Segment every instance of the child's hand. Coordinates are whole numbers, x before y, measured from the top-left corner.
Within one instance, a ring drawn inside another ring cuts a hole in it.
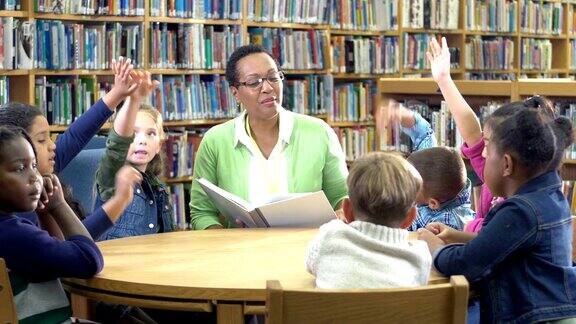
[[[440,46],[435,38],[432,38],[429,45],[429,51],[426,52],[427,59],[428,59],[431,66],[431,70],[434,81],[438,83],[450,78],[450,54],[448,46],[445,37],[442,37],[442,48]]]
[[[450,227],[445,224],[437,222],[434,222],[427,225],[426,228],[428,230],[435,235],[445,243],[445,244],[456,243],[456,240],[454,240],[455,235],[458,231]]]
[[[142,176],[138,170],[131,166],[125,165],[116,173],[115,186],[115,197],[120,197],[124,200],[127,206],[132,200],[133,198],[133,186],[142,181]]]
[[[44,190],[46,194],[43,192],[42,197],[47,197],[48,199],[43,201],[43,208],[38,207],[40,211],[46,212],[50,212],[58,208],[61,204],[66,203],[61,185],[57,176],[53,174],[43,177],[44,183]]]
[[[131,75],[133,79],[138,86],[135,91],[130,94],[130,98],[136,102],[140,103],[144,101],[154,90],[160,83],[158,80],[152,80],[151,75],[149,71],[143,72],[133,71]]]
[[[111,91],[114,91],[120,95],[124,97],[128,96],[135,91],[139,84],[133,80],[131,76],[133,70],[133,66],[130,58],[125,59],[120,56],[118,61],[113,59],[112,64],[112,69],[115,75],[114,80],[114,85]]]
[[[389,99],[387,104],[384,104],[377,108],[377,110],[375,113],[375,119],[376,131],[379,136],[381,136],[388,126],[389,127],[400,124],[404,127],[410,128],[414,126],[415,122],[415,118],[413,112],[403,106],[393,99]]]
[[[437,250],[446,244],[439,238],[430,231],[424,228],[421,228],[417,231],[418,235],[418,239],[427,242],[429,249],[430,253],[432,254]]]
[[[42,191],[36,210],[39,212],[43,212],[45,210],[45,206],[49,201],[51,196],[53,195],[54,189],[51,178],[51,176],[43,176],[42,178],[43,182]]]

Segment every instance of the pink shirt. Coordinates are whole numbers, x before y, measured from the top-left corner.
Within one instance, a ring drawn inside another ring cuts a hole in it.
[[[492,194],[485,183],[484,183],[481,188],[480,200],[476,209],[476,215],[475,219],[465,225],[464,231],[478,233],[482,227],[484,219],[493,204],[495,200]],[[465,142],[461,148],[462,153],[469,159],[474,170],[480,179],[484,182],[483,174],[485,163],[485,158],[481,156],[485,145],[483,137],[478,143],[469,148]]]

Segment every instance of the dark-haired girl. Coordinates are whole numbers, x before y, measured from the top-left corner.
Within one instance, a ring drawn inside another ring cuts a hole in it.
[[[0,189],[0,254],[0,258],[4,259],[8,267],[19,323],[62,323],[69,320],[71,313],[70,305],[58,278],[63,277],[89,278],[99,272],[103,265],[102,256],[87,230],[64,200],[58,179],[52,175],[51,180],[54,185],[50,201],[42,207],[42,212],[51,214],[65,238],[63,241],[53,237],[47,232],[38,228],[33,222],[21,217],[16,217],[14,213],[34,211],[37,207],[42,192],[43,180],[37,168],[36,157],[32,142],[22,128],[0,126]]]
[[[138,86],[131,79],[132,66],[129,59],[124,61],[121,57],[118,62],[113,64],[115,75],[114,87],[100,100],[69,126],[65,133],[59,135],[55,144],[52,140],[50,134],[49,123],[40,110],[36,107],[25,104],[12,102],[0,107],[0,125],[10,125],[23,128],[30,136],[37,154],[38,170],[42,176],[49,176],[64,169],[69,162],[78,154],[109,118],[118,104]],[[118,199],[111,199],[84,220],[84,224],[94,238],[98,238],[103,233],[110,228],[123,211],[128,202],[126,198],[118,197]],[[36,223],[40,222],[42,226],[57,235],[52,231],[54,223],[49,216],[39,219],[35,211],[31,211],[17,215]],[[133,172],[126,170],[119,176],[130,175],[129,181],[134,182]]]
[[[485,218],[483,228],[476,237],[467,243],[447,245],[430,231],[424,230],[419,231],[419,238],[427,241],[434,256],[434,267],[445,275],[464,274],[480,296],[481,322],[516,323],[529,323],[576,318],[576,268],[572,266],[572,249],[571,244],[572,226],[570,209],[561,189],[561,180],[556,168],[550,166],[557,161],[557,153],[572,142],[568,137],[558,140],[558,134],[571,132],[571,123],[563,117],[551,121],[536,108],[518,107],[521,103],[515,102],[499,109],[503,111],[509,110],[511,114],[493,114],[487,122],[489,132],[484,131],[485,153],[484,180],[493,194],[507,199],[491,209]]]

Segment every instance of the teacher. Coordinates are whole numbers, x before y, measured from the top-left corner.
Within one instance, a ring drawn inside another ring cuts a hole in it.
[[[204,136],[195,158],[190,207],[192,228],[197,230],[223,228],[236,226],[227,220],[220,218],[218,211],[196,180],[200,178],[205,178],[220,187],[252,203],[257,203],[282,194],[309,192],[323,190],[334,209],[339,209],[342,199],[347,196],[346,178],[348,173],[343,152],[335,132],[323,121],[317,118],[288,111],[281,106],[283,94],[283,83],[284,75],[271,55],[263,47],[251,44],[237,48],[229,58],[226,68],[226,78],[230,85],[232,93],[244,109],[242,113],[234,119],[211,128]]]

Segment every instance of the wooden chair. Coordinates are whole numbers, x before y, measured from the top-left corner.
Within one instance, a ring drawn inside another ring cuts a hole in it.
[[[13,299],[12,291],[5,262],[1,257],[0,260],[0,323],[5,324],[18,323],[16,310]]]
[[[469,286],[464,276],[451,276],[450,283],[430,285],[416,288],[388,289],[325,290],[321,289],[295,290],[283,290],[279,281],[267,281],[267,323],[271,324],[310,323],[424,323],[428,324],[439,323],[466,323]]]

